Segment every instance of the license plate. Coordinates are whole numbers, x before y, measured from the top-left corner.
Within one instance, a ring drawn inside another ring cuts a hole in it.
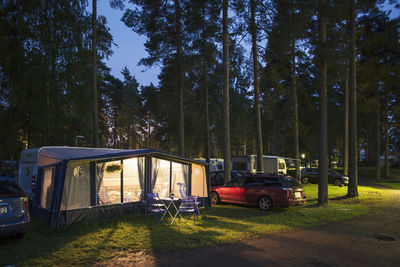
[[[8,210],[7,207],[0,207],[0,214],[7,214]]]
[[[295,192],[295,198],[301,198],[301,192]]]

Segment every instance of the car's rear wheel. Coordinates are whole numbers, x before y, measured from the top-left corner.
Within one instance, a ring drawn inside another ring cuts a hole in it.
[[[267,210],[271,208],[272,208],[273,204],[272,199],[266,196],[261,196],[258,201],[258,207],[262,210]]]
[[[302,177],[301,180],[302,184],[308,184],[309,182],[308,178],[306,177]]]
[[[219,193],[213,192],[211,192],[211,204],[214,205],[219,203],[220,201],[218,194]]]
[[[335,185],[338,186],[342,187],[344,185],[342,181],[340,179],[336,179],[334,182]]]

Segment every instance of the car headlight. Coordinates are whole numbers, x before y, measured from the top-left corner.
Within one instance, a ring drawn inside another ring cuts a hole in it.
[[[350,179],[346,176],[341,177],[344,179],[342,180],[348,181]]]

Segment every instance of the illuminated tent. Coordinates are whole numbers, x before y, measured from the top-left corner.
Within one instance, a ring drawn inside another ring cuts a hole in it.
[[[179,198],[180,196],[178,183],[185,184],[187,195],[198,195],[203,205],[209,205],[209,193],[204,163],[158,151],[146,149],[132,150],[124,150],[63,147],[45,147],[39,155],[38,175],[34,197],[32,211],[34,215],[54,226],[66,225],[82,221],[116,216],[125,213],[144,213],[146,204],[146,194],[151,192],[158,193],[161,198],[167,198],[172,194]]]

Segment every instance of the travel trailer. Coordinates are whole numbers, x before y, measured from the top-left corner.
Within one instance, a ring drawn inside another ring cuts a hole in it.
[[[250,155],[246,156],[238,156],[232,157],[232,162],[231,166],[232,170],[244,172],[246,173],[251,172],[256,172],[257,166],[257,155]],[[285,158],[277,156],[270,156],[264,155],[263,157],[264,173],[287,174],[287,168]]]

